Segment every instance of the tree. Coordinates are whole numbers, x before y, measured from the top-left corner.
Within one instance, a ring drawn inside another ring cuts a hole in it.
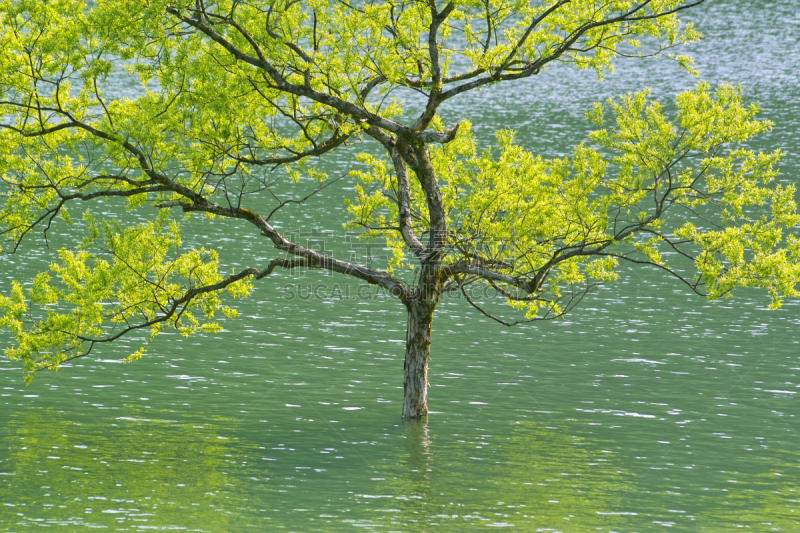
[[[501,125],[495,148],[479,150],[468,119],[445,125],[439,111],[460,94],[541,75],[555,62],[606,74],[616,56],[666,56],[691,72],[691,60],[670,50],[700,35],[676,16],[704,0],[396,1],[350,3],[318,0],[93,2],[0,0],[0,116],[0,162],[4,251],[12,254],[34,233],[47,237],[53,224],[74,224],[68,209],[81,204],[86,236],[58,249],[58,261],[25,286],[17,281],[0,301],[0,326],[10,329],[15,339],[4,354],[22,362],[29,378],[133,332],[174,328],[185,335],[218,328],[214,314],[236,315],[222,298],[248,296],[256,281],[289,268],[324,270],[379,286],[402,301],[408,311],[403,417],[427,416],[426,389],[432,318],[442,295],[455,290],[486,315],[507,325],[564,316],[598,283],[613,280],[619,260],[663,269],[698,293],[717,299],[745,286],[766,288],[776,307],[784,296],[797,296],[800,246],[790,229],[798,224],[792,187],[771,184],[781,152],[755,153],[740,144],[770,127],[735,87],[704,84],[677,96],[674,121],[644,91],[598,105],[586,115],[599,128],[567,158],[545,159],[516,144],[510,125]],[[383,156],[364,154],[350,171],[359,184],[349,205],[350,227],[363,228],[364,238],[384,239],[394,255],[385,269],[330,257],[275,229],[285,206],[311,202],[333,180],[313,165],[314,159],[359,142],[379,147]],[[240,220],[241,236],[261,236],[278,251],[271,261],[223,275],[212,243],[196,248],[182,247],[177,212]],[[485,284],[502,295],[521,317],[513,323],[495,315],[469,296],[472,284]],[[120,200],[152,219],[127,225],[99,214],[99,203]],[[120,95],[121,84],[138,84],[132,95]],[[393,96],[414,94],[410,108]]]

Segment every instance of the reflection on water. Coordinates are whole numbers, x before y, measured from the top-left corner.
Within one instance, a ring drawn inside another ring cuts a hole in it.
[[[244,486],[233,481],[237,472],[257,450],[220,433],[218,425],[213,421],[197,425],[186,425],[175,420],[151,418],[156,414],[137,409],[127,409],[119,416],[115,427],[105,428],[71,420],[68,413],[52,408],[30,408],[12,415],[7,426],[7,436],[1,449],[8,451],[8,457],[2,464],[4,510],[0,524],[9,530],[31,525],[78,525],[89,528],[137,528],[145,525],[149,528],[167,529],[176,527],[210,531],[227,531],[238,519],[229,509],[248,504]]]
[[[449,441],[434,464],[436,441],[430,439],[427,427],[421,422],[405,429],[407,454],[400,464],[403,469],[392,477],[393,468],[387,468],[379,490],[390,500],[382,510],[397,509],[397,514],[371,520],[374,525],[388,523],[408,531],[419,525],[454,530],[470,526],[485,526],[585,531],[599,527],[612,528],[626,523],[625,516],[633,513],[625,509],[624,494],[633,488],[633,475],[625,470],[616,454],[565,432],[565,428],[547,427],[539,423],[524,420],[513,423],[500,435],[481,433],[471,438]]]
[[[411,478],[411,483],[415,486],[414,495],[424,497],[428,494],[430,487],[430,474],[433,470],[433,451],[426,421],[412,420],[404,422],[404,435],[407,454],[407,459],[404,465]]]
[[[730,446],[733,439],[720,431],[706,437],[702,427],[674,441],[658,440],[648,448],[640,426],[604,425],[601,410],[587,409],[574,412],[515,409],[510,420],[494,421],[463,410],[450,414],[454,432],[443,431],[445,425],[416,422],[382,424],[383,413],[346,426],[302,438],[306,420],[243,428],[233,417],[201,417],[194,414],[126,406],[113,410],[113,417],[99,419],[54,408],[31,405],[10,415],[2,443],[0,528],[11,531],[46,525],[109,528],[119,531],[174,528],[214,532],[254,530],[265,527],[304,531],[331,531],[350,524],[371,530],[454,531],[492,526],[524,530],[565,531],[628,531],[661,524],[694,531],[748,527],[755,530],[795,531],[798,526],[800,459],[793,437],[777,442],[760,437]],[[650,431],[656,439],[669,439],[673,420],[657,416],[630,418],[652,423]],[[656,412],[653,404],[640,409]]]

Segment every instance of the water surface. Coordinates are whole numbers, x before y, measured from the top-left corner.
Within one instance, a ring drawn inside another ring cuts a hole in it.
[[[328,531],[354,529],[394,531],[466,531],[493,526],[522,531],[639,531],[669,528],[682,531],[797,531],[800,504],[797,396],[800,391],[800,308],[790,300],[779,311],[766,311],[767,297],[747,290],[727,301],[709,302],[692,295],[657,271],[623,269],[620,281],[598,291],[568,320],[507,329],[486,321],[459,300],[442,302],[435,321],[428,426],[400,420],[405,316],[399,303],[379,298],[345,299],[345,279],[309,274],[265,279],[222,334],[186,338],[164,335],[135,365],[118,362],[130,352],[124,344],[54,373],[42,373],[27,388],[16,364],[0,360],[0,529],[25,532],[45,525],[58,530],[101,528],[117,531],[176,529],[213,532],[257,530]],[[786,151],[780,180],[796,183],[800,149],[799,18],[794,2],[717,0],[687,15],[706,36],[692,48],[703,79],[741,83],[750,99],[759,102],[776,129],[753,144],[759,149]],[[588,133],[582,114],[595,101],[651,85],[654,96],[665,99],[696,81],[665,61],[622,62],[603,84],[590,74],[555,69],[498,93],[482,92],[454,103],[446,111],[447,118],[471,117],[483,139],[507,123],[520,130],[519,140],[546,155],[565,154]],[[257,239],[237,239],[234,227],[196,224],[197,242],[218,241],[229,265],[267,259],[273,253]],[[345,180],[306,212],[295,211],[285,222],[305,231],[337,229],[330,213],[343,214],[343,199],[352,183]],[[29,278],[50,260],[40,251],[1,259],[0,290],[7,291],[11,278]],[[282,285],[320,283],[343,290],[329,299],[310,298],[304,288],[291,300]],[[330,172],[349,170],[350,154],[330,161]]]

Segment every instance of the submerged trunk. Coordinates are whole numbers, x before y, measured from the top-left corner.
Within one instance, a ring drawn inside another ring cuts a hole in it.
[[[432,320],[436,302],[424,301],[415,301],[407,303],[408,311],[407,337],[404,370],[404,394],[403,417],[409,419],[417,419],[427,417],[428,413],[427,402],[427,375],[430,352]]]

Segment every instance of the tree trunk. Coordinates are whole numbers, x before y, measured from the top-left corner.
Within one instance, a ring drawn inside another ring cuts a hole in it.
[[[436,303],[428,301],[414,301],[408,303],[408,313],[407,336],[404,370],[404,394],[403,417],[409,419],[418,419],[427,417],[428,413],[427,402],[427,375],[430,352],[432,319]]]

